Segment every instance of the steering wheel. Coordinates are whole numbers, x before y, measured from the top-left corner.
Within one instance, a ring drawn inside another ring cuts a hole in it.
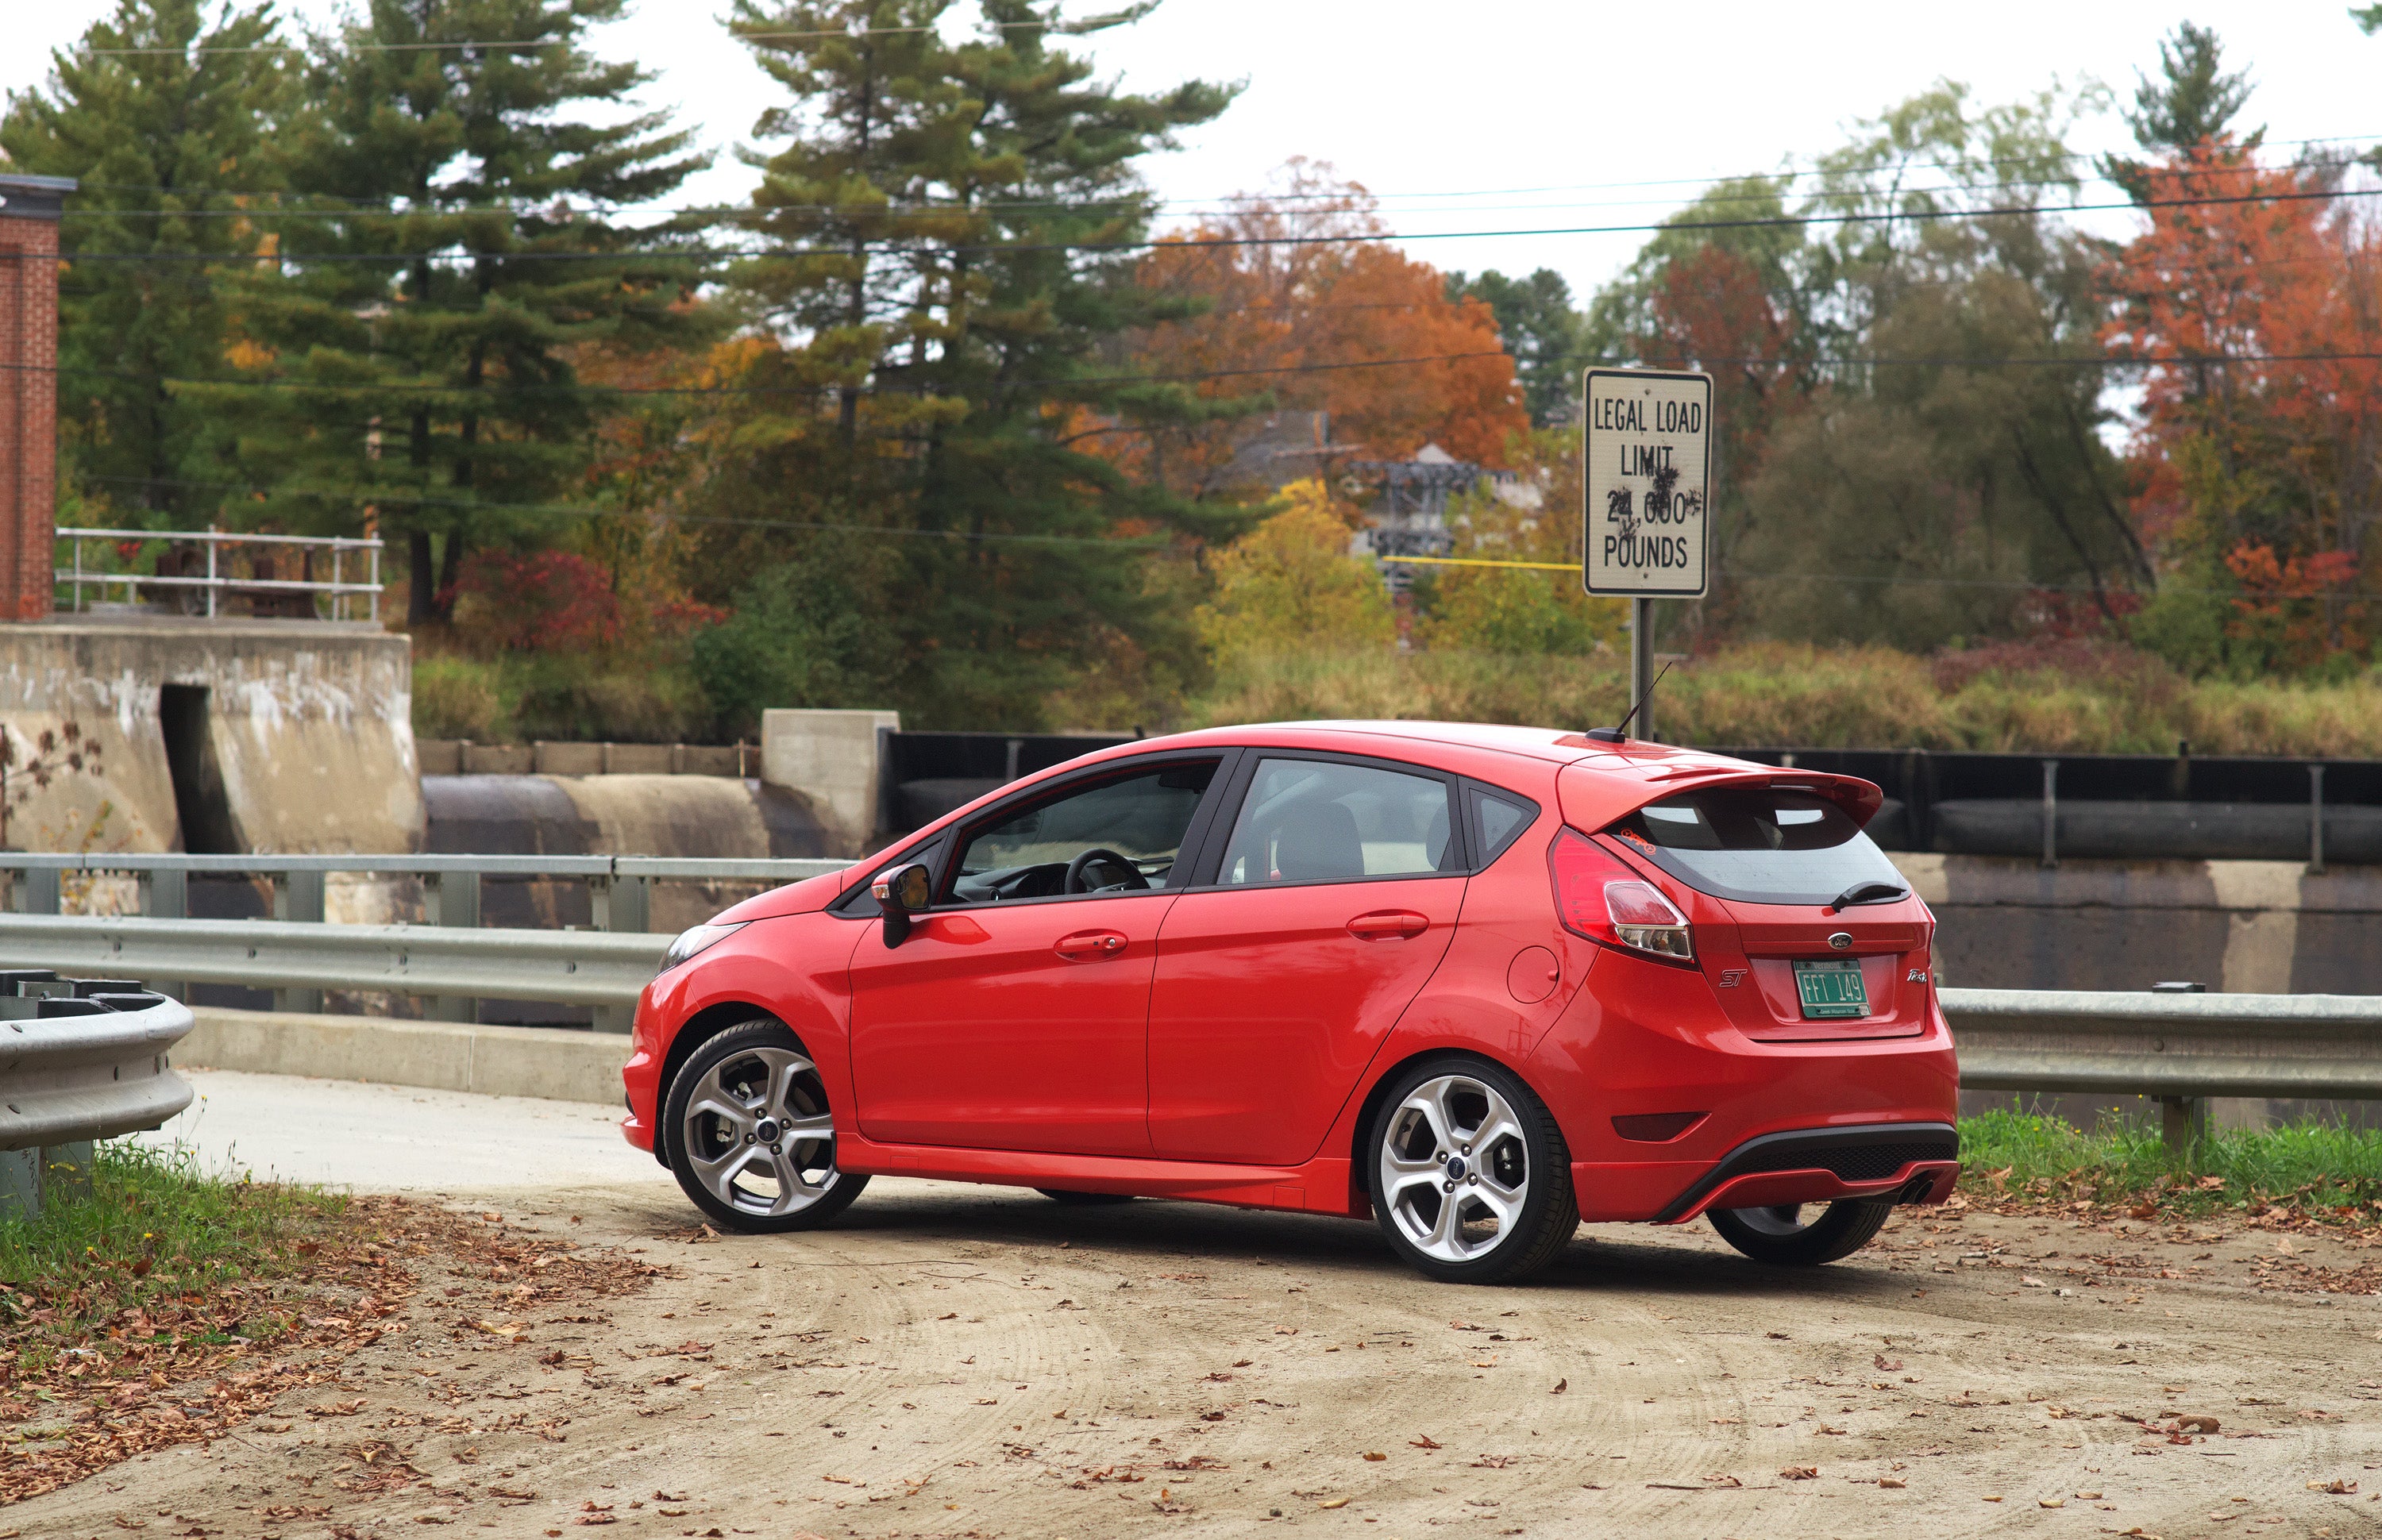
[[[1131,890],[1145,891],[1150,887],[1146,877],[1131,862],[1115,851],[1097,847],[1082,851],[1069,862],[1062,889],[1063,894],[1080,894],[1097,890],[1087,881],[1087,874],[1093,866],[1104,864],[1125,874],[1130,878],[1129,882],[1106,886],[1125,887]]]

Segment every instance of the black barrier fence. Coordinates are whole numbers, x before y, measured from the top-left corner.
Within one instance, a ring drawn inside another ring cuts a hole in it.
[[[2292,860],[2310,863],[2382,863],[2382,761],[2105,754],[2044,755],[1906,750],[1733,748],[1713,751],[1768,764],[1856,776],[1878,783],[1888,799],[1870,831],[1886,849],[2035,858]],[[887,732],[880,767],[880,825],[887,834],[905,833],[1018,777],[1131,739],[1131,736]]]

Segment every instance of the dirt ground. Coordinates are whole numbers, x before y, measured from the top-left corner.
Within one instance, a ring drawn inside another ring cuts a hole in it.
[[[636,1292],[507,1314],[513,1281],[464,1250],[431,1262],[396,1331],[347,1361],[339,1385],[296,1394],[224,1439],[146,1455],[0,1512],[0,1536],[391,1536],[445,1525],[547,1538],[609,1524],[649,1535],[1096,1537],[1148,1534],[1673,1535],[2379,1535],[2382,1521],[2382,1304],[2373,1289],[2376,1252],[2227,1222],[2185,1228],[1908,1211],[1871,1251],[1818,1272],[1769,1271],[1738,1259],[1707,1229],[1588,1228],[1550,1275],[1525,1287],[1475,1290],[1430,1284],[1395,1263],[1370,1226],[1156,1202],[1083,1211],[1010,1191],[881,1179],[834,1230],[775,1240],[706,1236],[672,1189],[511,1189],[472,1222],[620,1250],[661,1271]]]

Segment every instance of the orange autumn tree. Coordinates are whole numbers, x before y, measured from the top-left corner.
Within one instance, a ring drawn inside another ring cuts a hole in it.
[[[2117,254],[2109,277],[2119,309],[2104,335],[2115,356],[2149,361],[2133,453],[2136,521],[2171,588],[2143,618],[2149,639],[2203,660],[2258,667],[2307,667],[2329,654],[2364,651],[2371,642],[2378,567],[2372,545],[2382,426],[2382,253],[2372,221],[2333,198],[2324,168],[2262,166],[2254,147],[2220,137],[2172,153],[2138,172],[2149,227]],[[2211,602],[2210,590],[2233,590],[2233,597]]]
[[[1359,184],[1333,180],[1327,166],[1294,160],[1276,191],[1235,200],[1233,213],[1164,241],[1143,262],[1140,281],[1192,312],[1148,329],[1136,340],[1134,366],[1170,394],[1169,410],[1124,418],[1101,429],[1108,454],[1169,490],[1198,496],[1227,493],[1237,458],[1256,439],[1281,429],[1274,413],[1328,413],[1330,441],[1363,458],[1403,458],[1432,441],[1460,459],[1503,468],[1508,439],[1529,428],[1515,372],[1488,306],[1474,298],[1449,299],[1443,274],[1387,246],[1372,200]],[[1326,468],[1308,459],[1255,480],[1263,488]]]

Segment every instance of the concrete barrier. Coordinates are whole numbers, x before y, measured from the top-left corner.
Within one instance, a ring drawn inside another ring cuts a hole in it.
[[[621,1036],[565,1030],[474,1025],[352,1016],[248,1011],[199,1007],[192,1010],[193,1027],[172,1056],[177,1066],[418,1086],[444,1090],[592,1103],[622,1106],[621,1067],[627,1051]]]

